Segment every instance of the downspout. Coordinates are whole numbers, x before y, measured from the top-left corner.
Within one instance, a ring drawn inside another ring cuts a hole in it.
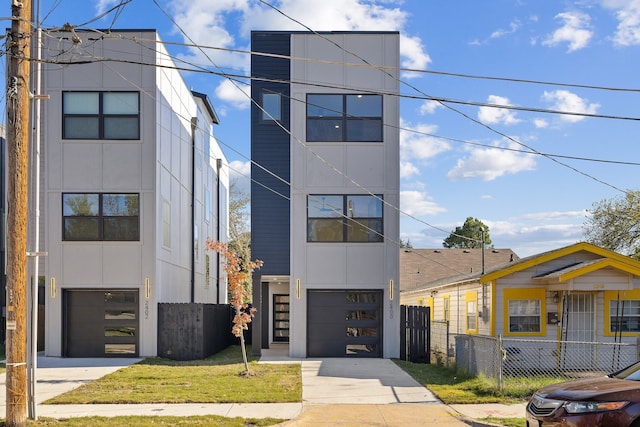
[[[191,181],[191,232],[190,236],[191,246],[190,284],[190,302],[195,303],[195,238],[194,240],[195,232],[195,180],[196,158],[196,133],[198,118],[196,117],[192,117],[191,122],[191,128],[192,134],[191,138],[192,152],[192,161],[191,168],[192,166]]]
[[[221,228],[220,207],[221,197],[220,193],[221,187],[221,179],[220,175],[222,163],[222,159],[216,159],[217,177],[216,213],[217,219],[217,224],[216,239],[219,243],[221,236],[220,230]],[[220,252],[216,250],[216,294],[217,296],[216,303],[220,305]]]

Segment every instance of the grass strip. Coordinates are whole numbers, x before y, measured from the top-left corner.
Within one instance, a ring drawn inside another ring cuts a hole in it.
[[[184,427],[209,426],[224,427],[265,427],[274,425],[285,421],[279,419],[271,418],[259,419],[229,418],[218,416],[171,417],[163,416],[138,417],[134,416],[119,416],[117,417],[82,417],[66,419],[40,418],[37,420],[27,420],[26,426],[87,427],[85,426],[98,427],[111,427],[116,426],[139,427],[157,426]],[[7,424],[2,420],[0,426],[4,427]]]
[[[258,364],[256,360],[250,360],[250,375],[245,375],[240,347],[232,346],[215,355],[203,360],[191,361],[175,361],[154,357],[122,369],[71,391],[48,400],[44,404],[52,404],[181,403],[261,403],[300,402],[302,398],[301,368],[299,364]]]

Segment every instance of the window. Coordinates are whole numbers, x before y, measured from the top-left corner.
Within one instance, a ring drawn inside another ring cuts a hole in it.
[[[163,246],[167,247],[171,247],[171,206],[169,202],[163,199],[163,210],[162,214],[163,228]]]
[[[346,94],[307,94],[307,141],[314,142],[318,141],[357,142],[382,142],[382,95]]]
[[[545,306],[546,290],[543,288],[536,288],[522,289],[512,288],[504,290],[505,306],[505,336],[511,335],[540,336],[546,334],[545,325],[543,322],[543,314],[546,310]]]
[[[272,121],[281,119],[281,95],[278,93],[272,93],[266,92],[262,94],[262,120],[267,121],[271,120]]]
[[[95,139],[118,140],[135,140],[140,139],[139,96],[138,92],[63,92],[62,106],[63,116],[63,139]]]
[[[450,297],[448,296],[444,296],[443,299],[443,320],[445,321],[449,321],[450,319]]]
[[[605,291],[605,309],[608,314],[607,319],[609,325],[605,325],[605,335],[610,336],[614,336],[618,334],[625,336],[635,336],[640,330],[640,289],[625,291]]]
[[[541,328],[540,319],[540,300],[508,300],[509,324],[509,332],[540,332]]]
[[[466,325],[467,333],[477,333],[478,329],[478,322],[477,299],[477,291],[466,292],[465,298],[466,306]]]
[[[309,195],[307,199],[307,242],[383,242],[383,228],[382,201],[379,196],[359,195]]]
[[[211,218],[211,208],[212,210],[211,201],[211,192],[208,187],[205,187],[204,193],[205,197],[205,213],[204,211],[205,216],[205,220],[207,223],[210,222]]]
[[[139,194],[85,193],[64,193],[62,197],[63,211],[63,240],[68,241],[139,241]]]

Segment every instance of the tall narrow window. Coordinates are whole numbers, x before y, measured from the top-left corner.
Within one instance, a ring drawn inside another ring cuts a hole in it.
[[[478,328],[478,324],[477,320],[478,316],[477,305],[477,291],[466,292],[465,303],[466,301],[466,325],[467,333],[477,333]]]
[[[275,93],[265,92],[262,96],[262,120],[281,120],[281,96],[279,93]]]
[[[139,92],[63,92],[62,104],[63,122],[63,139],[95,139],[118,140],[135,140],[140,138],[140,123]]]
[[[171,247],[171,206],[169,202],[165,200],[163,202],[163,217],[162,215],[163,223],[163,246],[167,247]]]

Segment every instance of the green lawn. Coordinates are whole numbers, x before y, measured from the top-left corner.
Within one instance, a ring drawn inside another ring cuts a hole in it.
[[[251,403],[300,402],[302,398],[301,368],[299,364],[258,364],[256,360],[250,360],[250,375],[245,375],[239,346],[232,346],[221,352],[204,360],[181,362],[158,358],[149,358],[66,393],[53,398],[43,403],[56,404],[129,403]]]
[[[500,391],[496,381],[483,376],[470,377],[458,374],[453,370],[437,364],[420,364],[397,360],[393,361],[419,382],[424,385],[446,404],[516,403],[526,401],[536,390],[545,385],[564,381],[564,378],[551,377],[504,378],[502,391]],[[526,427],[525,418],[504,418],[492,417],[484,420],[496,424],[511,427]]]
[[[262,427],[271,426],[282,422],[284,420],[272,419],[255,419],[229,418],[218,416],[176,417],[161,417],[157,416],[149,417],[139,417],[131,416],[129,417],[79,417],[68,419],[60,419],[40,418],[36,421],[31,420],[27,420],[26,425],[31,427],[44,426],[69,427],[109,427],[116,426],[139,427],[157,426],[170,427],[203,427],[207,426],[226,427]],[[5,427],[6,425],[5,421],[0,421],[0,426]]]
[[[419,364],[398,360],[394,360],[401,368],[407,372],[419,382],[427,387],[441,400],[447,404],[471,404],[494,403],[514,403],[526,401],[536,390],[545,385],[564,381],[564,378],[552,377],[503,378],[503,391],[499,390],[496,380],[490,379],[481,375],[476,377],[469,377],[457,373],[453,370],[437,364]]]

